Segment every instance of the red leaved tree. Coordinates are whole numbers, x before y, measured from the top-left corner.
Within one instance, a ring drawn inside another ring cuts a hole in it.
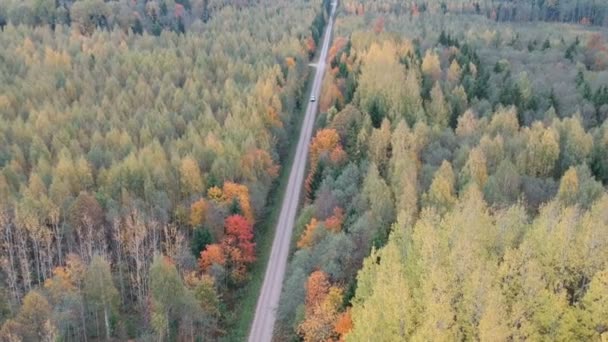
[[[241,252],[242,263],[249,264],[254,262],[256,258],[255,253],[255,244],[253,241],[253,237],[254,237],[252,224],[244,217],[240,215],[230,215],[225,221],[226,236],[223,241],[223,244],[231,245],[238,248]]]

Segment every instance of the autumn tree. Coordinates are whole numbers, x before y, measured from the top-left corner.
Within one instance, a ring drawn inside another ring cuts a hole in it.
[[[255,261],[255,244],[253,241],[253,227],[251,223],[246,220],[243,216],[237,215],[227,217],[225,222],[226,236],[223,243],[227,245],[234,246],[240,250],[242,260],[239,260],[247,265]]]
[[[343,99],[343,95],[338,87],[337,82],[335,78],[331,73],[327,73],[324,78],[322,87],[323,91],[320,96],[319,101],[319,110],[322,112],[327,112],[332,106],[337,105],[339,109],[342,105]]]
[[[581,124],[580,120],[576,117],[562,119],[562,122],[555,122],[556,129],[559,133],[560,153],[559,164],[561,172],[565,172],[570,166],[575,166],[585,162],[587,162],[593,147],[593,139],[591,135],[585,131]]]
[[[53,271],[53,277],[45,280],[44,287],[48,294],[50,304],[53,306],[55,315],[57,322],[57,328],[60,335],[66,336],[70,336],[74,335],[79,338],[86,338],[86,326],[83,298],[82,299],[81,279],[83,275],[75,273],[80,271],[75,263],[70,261],[67,267],[56,267]]]
[[[404,340],[410,338],[414,327],[415,318],[414,301],[411,297],[412,293],[408,285],[402,258],[399,251],[399,242],[393,237],[381,251],[373,251],[370,258],[366,260],[358,276],[359,285],[353,302],[352,317],[353,330],[345,336],[347,341],[371,340],[375,339]],[[372,262],[374,260],[382,260],[378,263]]]
[[[238,283],[243,281],[246,277],[247,267],[256,260],[255,249],[255,244],[253,241],[253,226],[247,219],[240,215],[232,215],[225,219],[225,235],[220,243],[207,245],[205,250],[200,253],[199,265],[203,272],[208,272],[213,265],[224,266],[230,274],[233,280]]]
[[[557,197],[566,205],[574,205],[577,201],[580,187],[579,180],[576,169],[574,168],[569,168],[564,174],[561,180]]]
[[[316,164],[323,154],[327,154],[330,156],[336,154],[340,149],[341,151],[340,137],[335,130],[331,129],[324,129],[317,132],[310,145],[309,156],[312,165]]]
[[[205,250],[201,252],[199,262],[199,266],[203,271],[207,271],[211,266],[215,264],[219,265],[223,265],[227,262],[221,244],[211,244],[206,246]]]
[[[468,182],[472,182],[476,184],[482,190],[488,178],[487,163],[486,158],[483,151],[478,147],[471,149],[465,165],[461,172],[461,179],[462,183],[467,184]]]
[[[338,309],[342,300],[342,290],[330,284],[326,274],[321,271],[314,271],[308,278],[306,285],[306,300],[305,319],[298,327],[298,331],[304,341],[317,341],[329,339],[335,335],[334,324],[338,316]]]
[[[405,118],[410,125],[414,125],[415,121],[422,120],[425,116],[421,94],[420,74],[417,69],[411,68],[406,73],[405,85],[403,85],[405,92],[403,95],[404,105],[404,110]],[[399,122],[399,118],[392,118],[393,122]]]
[[[461,138],[468,138],[474,136],[478,133],[477,131],[479,127],[479,121],[472,110],[466,110],[462,115],[458,117],[457,122],[457,126],[455,130],[456,135]]]
[[[319,179],[322,175],[322,173],[324,162],[329,162],[333,164],[341,163],[345,158],[345,153],[340,142],[340,137],[335,129],[322,129],[316,133],[315,137],[311,141],[309,150],[310,170],[304,184],[308,198],[313,198],[317,185],[315,181]]]
[[[399,212],[403,212],[411,219],[417,211],[418,207],[418,174],[419,162],[416,149],[414,142],[414,135],[410,130],[406,123],[402,120],[397,126],[393,132],[391,137],[392,155],[390,161],[390,167],[389,178],[391,186],[395,196],[395,206]]]
[[[536,176],[546,177],[551,175],[554,169],[560,153],[559,144],[559,134],[552,128],[543,128],[541,124],[537,122],[529,129],[527,128],[522,131],[526,138],[526,147],[518,159],[518,164],[522,171],[529,175]]]
[[[441,73],[441,68],[439,58],[435,52],[431,50],[427,50],[422,61],[421,68],[424,76],[429,78],[434,82],[440,81]]]
[[[344,221],[345,217],[343,209],[339,207],[335,207],[331,216],[327,218],[324,222],[324,225],[326,229],[330,231],[335,233],[339,232],[342,228]]]
[[[4,322],[0,335],[8,341],[54,341],[57,337],[52,312],[52,308],[45,297],[40,292],[34,291],[30,291],[24,298],[21,308],[15,318]]]
[[[412,265],[427,270],[419,288],[422,306],[418,328],[413,333],[413,339],[449,340],[454,338],[456,331],[456,316],[455,308],[449,304],[456,298],[456,287],[455,276],[451,269],[448,260],[449,251],[444,234],[441,234],[440,219],[433,207],[422,210],[420,219],[416,224],[412,237],[413,243],[416,247],[415,254],[419,261]]]
[[[205,199],[201,198],[192,204],[190,210],[190,223],[192,227],[196,227],[201,225],[204,223],[208,206],[208,205]]]
[[[519,123],[517,117],[517,108],[513,106],[507,107],[506,108],[501,106],[495,112],[489,125],[487,129],[488,133],[493,137],[497,135],[501,135],[503,137],[509,137],[514,135],[518,132],[519,128]]]
[[[461,67],[456,59],[454,59],[451,63],[447,73],[447,81],[451,83],[452,84],[456,84],[460,79],[462,71]]]
[[[225,182],[222,189],[222,195],[224,203],[229,204],[234,202],[238,203],[239,207],[243,215],[252,225],[254,221],[254,214],[252,206],[250,197],[249,190],[246,186],[241,184],[230,182]]]
[[[203,275],[199,277],[192,273],[185,276],[185,283],[192,293],[198,304],[202,310],[204,316],[200,333],[204,336],[210,336],[216,333],[218,326],[218,321],[221,315],[221,298],[217,291],[213,277],[209,275]]]
[[[437,125],[441,127],[446,127],[449,122],[450,110],[445,100],[442,89],[438,82],[436,82],[432,89],[430,94],[431,98],[430,102],[426,103],[426,110],[428,117],[429,122],[434,125]]]
[[[443,161],[440,167],[435,173],[433,180],[429,189],[424,197],[424,201],[427,205],[432,206],[440,213],[444,213],[452,207],[456,203],[455,190],[455,176],[451,164],[447,161]]]
[[[607,320],[608,312],[606,312],[608,296],[607,290],[608,288],[608,273],[605,269],[595,274],[589,285],[589,288],[582,300],[582,304],[584,309],[588,315],[588,322],[590,323],[589,330],[594,332],[594,335],[598,335],[601,339],[605,335],[608,324]]]
[[[305,228],[296,245],[299,248],[307,248],[311,247],[314,237],[315,232],[319,224],[317,220],[313,217],[310,222],[306,224]]]
[[[335,330],[339,337],[340,341],[345,341],[347,334],[352,330],[353,326],[351,313],[350,309],[348,309],[340,315],[337,320],[334,326],[334,330]]]
[[[390,118],[392,122],[397,120],[405,114],[405,104],[404,99],[408,99],[408,95],[402,86],[406,80],[406,76],[405,69],[399,63],[397,56],[397,50],[395,45],[389,41],[385,41],[380,45],[375,43],[371,45],[364,58],[364,63],[361,69],[361,75],[358,81],[358,87],[355,96],[355,102],[358,103],[361,109],[369,114],[374,127],[379,127],[385,117]]]
[[[100,0],[84,0],[86,1],[76,2],[71,8],[70,13],[73,21],[78,24],[78,28],[82,34],[91,34],[96,27],[106,25],[110,13],[110,9],[107,4]]]
[[[202,176],[198,164],[194,158],[190,156],[188,156],[181,160],[180,173],[180,182],[183,192],[186,196],[198,194],[204,190],[204,186]]]

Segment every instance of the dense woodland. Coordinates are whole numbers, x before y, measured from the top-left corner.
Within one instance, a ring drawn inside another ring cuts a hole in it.
[[[347,0],[341,3],[327,72],[319,105],[323,114],[317,119],[318,131],[311,142],[305,204],[297,220],[293,253],[284,285],[276,330],[277,341],[443,341],[466,340],[598,341],[608,336],[608,131],[608,75],[607,32],[598,26],[605,25],[605,3],[596,1],[426,1],[408,2],[384,0],[371,2]],[[515,9],[508,19],[502,13],[507,7]]]
[[[248,282],[250,265],[256,260],[256,223],[266,215],[266,199],[287,153],[309,72],[308,64],[326,20],[327,3],[319,1],[99,1],[32,1],[0,1],[0,151],[0,340],[5,341],[175,340],[217,340],[229,330],[241,287]]]
[[[184,33],[192,25],[199,26],[207,22],[217,13],[227,6],[239,10],[248,10],[262,2],[258,0],[114,0],[107,1],[103,0],[5,0],[0,3],[0,24],[4,25],[8,22],[33,26],[42,26],[71,25],[77,30],[83,33],[89,33],[98,28],[118,28],[126,32],[131,31],[137,34],[145,32],[159,36],[163,30],[170,30]]]
[[[341,1],[322,92],[316,132],[311,142],[303,206],[298,218],[276,326],[277,341],[599,340],[608,338],[608,193],[608,5],[598,0],[555,0],[535,1],[475,0],[362,1]],[[134,340],[189,341],[226,339],[233,326],[252,267],[259,254],[260,222],[268,215],[268,197],[285,162],[302,107],[309,67],[325,24],[329,1],[285,0],[79,0],[0,0],[0,341],[61,341]]]
[[[592,0],[408,0],[404,1],[394,0],[371,1],[351,0],[343,0],[343,6],[349,13],[359,15],[394,14],[398,15],[417,14],[423,12],[434,14],[472,14],[484,16],[494,21],[514,21],[519,22],[538,21],[578,23],[585,25],[608,26],[608,4],[602,1]]]

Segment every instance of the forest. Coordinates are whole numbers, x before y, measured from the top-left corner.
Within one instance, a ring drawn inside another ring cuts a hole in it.
[[[374,0],[340,0],[313,135],[310,142],[301,209],[298,214],[275,327],[275,341],[601,341],[608,338],[608,6],[599,0]],[[307,90],[314,58],[329,14],[329,0],[0,0],[0,341],[234,341],[251,293],[248,289],[260,264],[271,218],[301,118],[309,100]]]
[[[9,0],[0,2],[0,244],[0,341],[78,341],[121,340],[198,341],[221,340],[231,330],[251,267],[257,256],[258,223],[268,214],[267,199],[284,162],[302,105],[309,72],[308,63],[315,50],[327,16],[327,1],[193,1]]]
[[[329,61],[331,67],[325,75],[315,136],[311,142],[303,208],[299,215],[275,330],[275,341],[599,341],[608,338],[608,148],[608,38],[605,3],[596,1],[367,1],[345,0],[340,3]]]

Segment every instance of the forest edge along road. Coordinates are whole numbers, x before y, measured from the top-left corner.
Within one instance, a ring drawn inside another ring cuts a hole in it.
[[[300,134],[294,159],[279,217],[269,259],[267,265],[263,283],[257,303],[255,313],[248,340],[252,342],[262,342],[271,341],[276,317],[276,311],[279,301],[288,257],[295,218],[299,204],[308,152],[309,142],[311,138],[318,107],[317,102],[310,101],[308,105]],[[318,99],[325,68],[337,2],[333,1],[329,18],[323,38],[322,49],[316,67],[317,67],[310,95]]]
[[[276,317],[276,311],[279,301],[288,257],[295,218],[299,204],[307,158],[309,142],[311,138],[318,106],[317,102],[309,102],[303,122],[297,146],[295,158],[292,167],[274,238],[270,255],[267,265],[263,283],[258,300],[254,317],[249,336],[249,342],[260,342],[271,341]],[[337,3],[333,1],[331,13],[325,30],[322,47],[310,95],[318,98],[325,69],[327,54],[329,47],[335,11]]]

